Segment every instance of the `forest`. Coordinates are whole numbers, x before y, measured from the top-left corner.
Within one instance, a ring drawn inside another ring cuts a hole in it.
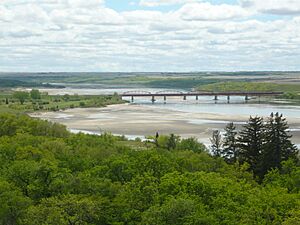
[[[47,224],[59,225],[104,224],[122,225],[129,224],[159,225],[226,224],[272,224],[295,225],[300,224],[300,172],[298,151],[290,141],[290,137],[287,131],[288,125],[282,115],[274,113],[265,121],[258,117],[250,118],[242,131],[236,132],[233,124],[228,124],[221,146],[220,135],[216,130],[212,138],[213,155],[194,138],[183,139],[172,134],[167,136],[160,135],[152,136],[153,140],[145,143],[138,140],[130,141],[123,137],[117,137],[107,133],[100,135],[72,134],[62,125],[31,118],[25,115],[1,113],[0,121],[0,224],[11,225],[22,224],[26,225]],[[269,155],[273,156],[267,165],[261,165]]]

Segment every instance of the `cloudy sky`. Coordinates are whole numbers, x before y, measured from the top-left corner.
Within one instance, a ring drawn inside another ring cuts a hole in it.
[[[218,71],[261,70],[300,70],[300,0],[0,0],[0,71],[33,72],[42,71],[46,72],[65,71]]]

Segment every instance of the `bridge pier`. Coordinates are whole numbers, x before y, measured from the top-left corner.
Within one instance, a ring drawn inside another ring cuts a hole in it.
[[[152,99],[151,100],[153,104],[156,100],[155,101],[155,97],[156,96],[152,95]]]
[[[218,100],[218,96],[216,94],[214,97],[215,102],[216,101]]]
[[[167,99],[166,95],[165,97],[164,95],[164,101],[168,100]]]
[[[134,96],[131,96],[131,102],[134,102]]]
[[[251,100],[250,99],[248,95],[247,94],[245,97],[245,101]]]
[[[199,96],[197,94],[196,96],[196,100],[199,100]]]
[[[186,95],[184,95],[183,98],[183,100],[186,100]]]
[[[228,94],[227,99],[227,103],[230,103],[230,96]]]

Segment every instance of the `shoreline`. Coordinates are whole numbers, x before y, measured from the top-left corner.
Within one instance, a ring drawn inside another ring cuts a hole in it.
[[[234,122],[239,130],[242,126],[249,118],[249,116],[239,115],[234,116],[215,113],[201,113],[183,112],[171,109],[165,109],[160,107],[125,103],[126,104],[109,105],[103,108],[82,108],[68,109],[64,111],[54,112],[40,112],[28,114],[32,117],[38,118],[60,123],[66,125],[69,130],[87,131],[93,133],[109,132],[113,134],[135,137],[139,137],[153,135],[157,132],[161,134],[169,134],[173,133],[184,138],[191,137],[195,137],[204,142],[208,142],[214,129],[223,130],[228,122]],[[300,118],[288,118],[289,125],[292,131],[293,137],[292,141],[300,145]]]

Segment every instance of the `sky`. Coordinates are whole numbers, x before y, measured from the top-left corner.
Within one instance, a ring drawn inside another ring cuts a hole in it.
[[[300,0],[0,0],[0,72],[7,72],[160,72],[231,71],[263,71],[270,70],[291,71],[300,70]]]

